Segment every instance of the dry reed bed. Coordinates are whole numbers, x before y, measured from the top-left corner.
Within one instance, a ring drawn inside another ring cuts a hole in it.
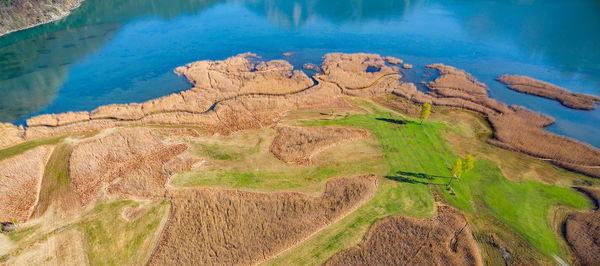
[[[600,212],[596,210],[589,212],[581,212],[570,215],[567,219],[565,225],[565,232],[567,241],[572,248],[576,257],[575,265],[597,265],[600,260]],[[600,201],[600,188],[595,187],[584,187],[579,188],[585,192],[597,202]]]
[[[74,148],[69,163],[73,188],[84,205],[96,200],[104,194],[115,195],[121,198],[143,198],[152,199],[164,196],[166,183],[171,174],[191,167],[195,160],[183,157],[182,153],[187,150],[187,145],[183,144],[168,145],[163,143],[156,132],[147,128],[126,128],[100,138],[96,138],[77,144]]]
[[[40,146],[24,153],[8,159],[0,161],[0,222],[11,221],[16,218],[20,223],[29,219],[38,200],[38,196],[45,166],[53,150],[53,146]]]
[[[452,67],[439,64],[434,64],[427,67],[439,70],[441,76],[427,85],[430,90],[427,94],[420,92],[413,86],[403,86],[393,91],[395,94],[419,103],[429,102],[436,105],[457,107],[474,111],[484,114],[487,118],[494,130],[494,138],[489,142],[504,148],[520,152],[549,161],[561,167],[594,177],[600,178],[600,151],[590,145],[565,137],[548,132],[544,128],[554,122],[552,118],[533,112],[522,107],[515,106],[509,107],[488,97],[487,92],[487,87],[473,78],[470,74]]]
[[[596,104],[600,102],[600,98],[593,95],[573,93],[561,87],[549,83],[524,76],[514,75],[502,75],[497,80],[505,84],[509,88],[519,92],[542,97],[558,101],[563,105],[570,108],[584,110],[595,110]]]
[[[478,249],[466,220],[460,212],[448,206],[439,206],[437,216],[422,220],[400,216],[389,217],[375,222],[368,231],[362,243],[355,247],[338,253],[328,261],[325,265],[483,265]]]
[[[273,141],[270,150],[277,158],[285,162],[303,165],[309,164],[312,156],[329,147],[346,142],[362,139],[369,135],[368,131],[356,128],[326,127],[288,127],[286,126],[277,128],[278,134]]]
[[[207,188],[175,190],[170,192],[173,207],[170,220],[164,232],[161,240],[150,261],[150,265],[194,265],[198,263],[216,265],[246,265],[258,263],[268,259],[282,251],[297,244],[317,231],[347,214],[372,197],[377,188],[377,178],[372,175],[355,178],[340,178],[327,181],[325,193],[320,197],[313,197],[298,193],[261,193]]]

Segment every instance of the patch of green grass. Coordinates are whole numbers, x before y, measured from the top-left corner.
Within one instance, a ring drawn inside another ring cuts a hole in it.
[[[193,146],[196,153],[202,156],[206,156],[212,159],[223,160],[238,160],[244,157],[258,152],[262,141],[262,139],[259,139],[258,143],[253,147],[250,148],[232,145],[215,144],[199,143],[194,143]]]
[[[304,125],[319,126],[336,125],[357,126],[366,128],[375,134],[391,170],[374,199],[338,223],[331,226],[301,245],[273,261],[273,263],[314,264],[321,263],[336,252],[355,245],[360,241],[355,234],[362,236],[370,224],[381,217],[398,214],[421,217],[425,214],[432,213],[433,203],[430,187],[440,191],[449,202],[459,208],[468,212],[474,212],[474,204],[478,207],[477,213],[493,219],[497,219],[508,225],[538,250],[549,257],[553,254],[560,254],[556,235],[549,224],[548,215],[550,205],[563,204],[578,208],[590,208],[591,204],[589,200],[572,190],[530,181],[526,182],[513,182],[506,179],[494,163],[482,160],[477,161],[476,167],[451,185],[457,196],[451,196],[445,189],[451,175],[448,167],[457,157],[449,148],[441,134],[451,128],[443,123],[429,122],[419,123],[393,114],[371,109],[371,114],[349,116],[345,119],[324,121],[308,121]],[[387,182],[401,184],[392,190],[386,187]]]
[[[43,177],[38,202],[33,214],[33,217],[43,214],[50,205],[53,200],[57,200],[71,192],[71,186],[69,168],[69,159],[73,148],[67,144],[61,144],[56,146],[47,163],[46,166]]]
[[[152,248],[150,241],[158,228],[162,219],[167,213],[169,202],[165,200],[159,204],[151,208],[144,214],[132,221],[127,221],[123,219],[121,214],[125,207],[137,208],[140,204],[127,200],[114,202],[97,204],[93,210],[84,217],[84,221],[76,225],[85,233],[87,244],[88,258],[91,265],[120,265],[143,264],[142,259],[147,259],[142,252],[151,252]]]
[[[10,240],[17,242],[33,234],[39,227],[38,225],[27,228],[28,229],[23,230],[20,230],[13,232],[8,233],[8,238],[9,236]]]
[[[177,175],[171,180],[170,184],[176,187],[211,186],[222,187],[252,189],[271,191],[294,189],[305,187],[321,183],[326,180],[332,177],[347,176],[355,176],[374,173],[380,173],[383,169],[382,165],[371,161],[370,161],[349,164],[341,163],[317,167],[291,167],[292,169],[285,171],[272,171],[257,169],[214,170],[210,171],[185,172]]]
[[[54,137],[50,138],[46,138],[28,141],[22,143],[11,147],[0,150],[0,161],[4,160],[23,153],[28,150],[44,145],[53,145],[59,143],[65,137]]]
[[[463,176],[453,187],[457,193],[457,197],[450,196],[445,192],[447,200],[462,209],[471,210],[463,206],[472,205],[468,202],[472,197],[474,204],[481,205],[478,209],[487,207],[494,216],[511,227],[542,253],[548,256],[555,254],[560,254],[558,242],[548,219],[549,211],[551,205],[562,204],[578,208],[592,208],[591,202],[580,194],[572,190],[531,181],[517,182],[510,181],[505,178],[496,164],[485,160],[475,162],[475,168]]]

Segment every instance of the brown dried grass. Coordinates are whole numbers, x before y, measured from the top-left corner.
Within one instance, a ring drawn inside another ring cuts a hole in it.
[[[325,149],[345,142],[362,139],[368,136],[368,132],[364,130],[356,128],[326,127],[278,127],[278,134],[273,141],[270,150],[277,158],[285,162],[289,163],[305,165],[309,164],[312,156]]]
[[[45,166],[53,150],[53,146],[40,146],[24,153],[0,162],[0,221],[12,221],[14,218],[21,222],[28,220],[32,213],[37,202]]]
[[[186,144],[165,145],[159,138],[158,134],[147,128],[127,128],[100,138],[80,143],[74,147],[70,162],[71,181],[73,185],[73,189],[79,196],[83,204],[85,205],[97,199],[104,193],[118,196],[122,198],[142,198],[155,199],[163,196],[165,192],[165,185],[172,171],[190,167],[193,162],[176,157],[188,149]]]
[[[376,190],[378,181],[373,175],[356,178],[343,178],[331,180],[327,183],[325,193],[320,197],[313,197],[298,193],[260,193],[206,188],[177,190],[171,192],[173,209],[170,220],[159,244],[152,257],[150,265],[191,265],[199,262],[203,264],[234,265],[247,265],[261,262],[302,241],[317,231],[347,214],[372,197]]]
[[[565,225],[565,234],[567,241],[572,248],[576,258],[575,265],[597,265],[600,260],[600,212],[596,210],[591,212],[581,212],[570,215],[567,219]],[[594,199],[597,203],[600,199],[600,188],[596,187],[581,187],[580,189]]]
[[[325,265],[483,265],[478,249],[466,220],[460,212],[448,206],[439,206],[437,216],[424,220],[420,220],[408,217],[396,216],[377,221],[371,227],[367,233],[363,242],[356,247],[340,252],[329,260]]]
[[[563,105],[570,108],[584,110],[591,110],[595,109],[596,104],[600,102],[600,98],[596,96],[571,92],[566,89],[549,83],[524,76],[514,75],[502,75],[497,80],[505,84],[509,88],[519,92],[542,97],[558,101]]]

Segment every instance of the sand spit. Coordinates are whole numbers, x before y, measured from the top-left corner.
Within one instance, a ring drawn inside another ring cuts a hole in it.
[[[523,153],[549,161],[561,167],[595,177],[600,178],[600,151],[589,145],[547,131],[543,128],[550,125],[555,121],[551,118],[518,106],[508,106],[488,97],[486,86],[478,81],[469,74],[461,70],[440,64],[431,64],[428,68],[437,69],[440,73],[439,77],[426,85],[430,90],[427,94],[423,93],[412,87],[407,86],[394,90],[394,94],[404,97],[419,103],[427,102],[437,105],[457,107],[478,112],[486,116],[494,130],[494,137],[489,141],[498,146]]]
[[[288,62],[281,60],[262,62],[255,54],[240,54],[221,61],[200,61],[177,68],[175,72],[184,76],[195,85],[189,90],[141,103],[102,106],[89,113],[89,120],[85,112],[50,115],[31,118],[25,131],[10,126],[1,128],[6,134],[0,144],[4,147],[15,144],[17,140],[23,141],[43,137],[98,130],[121,126],[157,124],[168,125],[191,125],[200,127],[209,132],[228,134],[236,131],[274,125],[287,111],[307,109],[352,108],[342,96],[347,95],[367,98],[392,93],[418,103],[428,102],[436,105],[456,107],[475,111],[485,115],[495,130],[491,143],[549,161],[562,167],[595,177],[600,177],[600,151],[589,145],[545,131],[544,127],[553,123],[553,119],[517,106],[510,107],[488,97],[486,85],[479,82],[468,73],[443,64],[432,64],[427,67],[440,71],[440,77],[427,84],[430,91],[426,93],[417,90],[415,84],[402,82],[398,66],[387,66],[384,58],[375,54],[345,54],[335,53],[326,55],[321,66],[323,73],[314,75],[317,85],[303,72],[295,70]]]
[[[21,223],[29,219],[37,202],[44,170],[53,148],[52,146],[40,146],[24,153],[8,159],[0,161],[0,222],[12,221],[14,218]]]
[[[383,219],[374,223],[367,233],[362,243],[355,247],[339,253],[331,258],[325,265],[483,265],[477,246],[474,240],[469,226],[465,218],[459,211],[447,206],[439,206],[437,216],[427,219],[421,220],[408,217],[396,216]]]
[[[170,192],[173,208],[170,221],[150,262],[151,265],[190,265],[200,262],[209,265],[249,265],[263,261],[300,242],[313,233],[342,217],[372,197],[377,188],[377,179],[374,175],[355,178],[340,178],[327,181],[325,193],[320,197],[313,197],[298,193],[260,193],[207,188],[174,190]]]
[[[166,145],[159,138],[157,133],[147,128],[126,128],[106,136],[77,144],[73,149],[69,164],[73,189],[85,206],[105,194],[116,196],[120,198],[155,199],[163,197],[166,190],[165,186],[171,174],[180,171],[190,168],[196,162],[181,155],[188,147],[184,144]]]
[[[596,210],[591,212],[581,212],[570,215],[567,219],[565,225],[565,232],[567,241],[572,248],[576,257],[575,265],[597,265],[600,260],[600,212]],[[580,189],[593,198],[596,202],[600,202],[600,188],[594,187],[583,187],[578,189]]]
[[[278,127],[278,134],[273,141],[270,150],[276,157],[285,162],[290,163],[304,165],[310,164],[311,157],[324,149],[346,142],[365,138],[370,134],[363,129],[331,127]]]
[[[534,95],[558,101],[563,105],[570,108],[584,110],[595,110],[596,104],[600,103],[600,98],[592,95],[573,93],[563,88],[549,83],[524,76],[514,75],[502,75],[497,80],[503,83],[513,90],[524,93]]]

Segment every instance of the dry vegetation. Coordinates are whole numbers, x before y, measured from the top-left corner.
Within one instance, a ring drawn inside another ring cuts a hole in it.
[[[565,232],[567,240],[571,247],[572,247],[576,257],[576,264],[581,265],[597,265],[600,260],[600,212],[596,210],[591,212],[581,212],[570,215],[567,219],[565,226]],[[580,189],[590,196],[597,202],[600,200],[600,188],[596,187],[582,187]]]
[[[372,197],[377,187],[377,178],[372,175],[356,178],[343,178],[331,180],[327,183],[326,190],[321,197],[313,197],[297,193],[259,193],[229,190],[209,189],[186,189],[173,191],[171,195],[173,207],[172,215],[160,243],[151,260],[151,265],[192,264],[201,261],[206,264],[246,265],[261,262],[302,241],[315,232],[342,217]]]
[[[499,81],[505,84],[510,88],[516,91],[528,94],[534,95],[558,101],[563,105],[570,108],[584,110],[590,110],[595,109],[596,104],[600,102],[600,98],[592,95],[573,93],[565,89],[549,83],[524,76],[512,75],[503,75],[498,78]]]
[[[183,144],[166,145],[160,139],[157,134],[150,129],[144,128],[126,128],[106,136],[79,143],[74,147],[69,166],[73,188],[85,205],[97,199],[104,193],[111,195],[116,195],[121,198],[147,198],[154,199],[162,197],[165,192],[165,185],[171,174],[189,168],[195,161],[191,159],[184,159],[180,154],[187,150],[187,145]]]
[[[0,162],[0,222],[17,220],[22,221],[29,219],[37,202],[45,166],[53,149],[53,146],[41,146]]]
[[[368,132],[361,129],[347,128],[311,127],[278,127],[278,134],[273,141],[270,150],[275,156],[284,162],[298,164],[309,164],[312,156],[323,150],[340,143],[362,139],[368,136]]]
[[[363,242],[356,247],[339,253],[328,261],[325,265],[483,265],[479,252],[466,219],[459,211],[447,206],[439,206],[437,216],[422,220],[400,216],[394,216],[375,222],[368,231]]]

